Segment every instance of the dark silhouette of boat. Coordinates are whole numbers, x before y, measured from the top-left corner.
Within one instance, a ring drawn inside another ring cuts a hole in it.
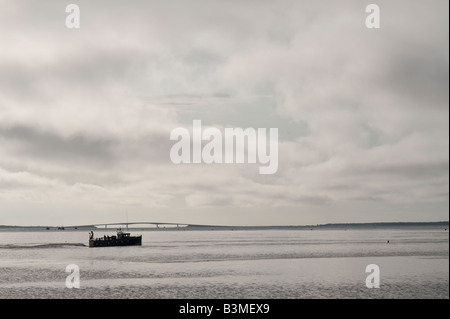
[[[124,233],[119,229],[116,236],[108,236],[104,235],[103,237],[98,238],[94,238],[94,234],[91,230],[89,237],[89,247],[104,247],[119,246],[142,245],[142,235],[136,236],[130,236],[130,233]]]

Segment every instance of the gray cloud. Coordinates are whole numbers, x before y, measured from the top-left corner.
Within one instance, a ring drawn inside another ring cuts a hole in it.
[[[449,79],[448,58],[445,50],[441,50],[436,43],[435,46],[410,48],[401,51],[389,61],[386,79],[386,86],[400,94],[407,96],[412,99],[419,101],[425,107],[439,107],[444,108],[448,107],[449,98],[448,91]]]
[[[80,135],[67,138],[64,138],[59,135],[49,132],[45,132],[29,127],[17,126],[9,128],[2,128],[0,131],[0,136],[9,140],[17,145],[17,154],[20,156],[26,156],[38,158],[49,161],[61,161],[65,162],[69,165],[78,163],[82,165],[104,165],[114,162],[115,158],[112,149],[114,141],[110,140],[93,140],[88,137]]]

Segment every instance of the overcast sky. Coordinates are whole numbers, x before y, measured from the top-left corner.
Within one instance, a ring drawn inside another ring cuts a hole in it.
[[[447,0],[363,1],[170,0],[166,1],[72,1],[81,7],[81,29],[66,29],[65,1],[0,0],[0,225],[66,225],[124,221],[128,212],[128,221],[156,221],[224,225],[297,225],[338,222],[424,221],[448,220],[449,198],[449,5]],[[279,128],[279,166],[276,175],[258,175],[258,164],[175,165],[170,160],[170,131],[178,127],[191,128],[193,119],[201,120],[206,127]],[[370,3],[379,4],[381,11],[381,29],[367,29],[365,7]]]

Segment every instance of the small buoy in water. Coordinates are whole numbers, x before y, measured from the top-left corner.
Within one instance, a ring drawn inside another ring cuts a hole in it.
[[[390,243],[389,239],[387,242],[388,243]]]

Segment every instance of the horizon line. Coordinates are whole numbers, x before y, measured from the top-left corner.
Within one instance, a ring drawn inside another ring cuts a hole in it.
[[[449,221],[430,221],[424,222],[412,221],[406,222],[402,221],[398,222],[359,222],[348,222],[330,223],[320,224],[298,225],[221,225],[199,224],[180,223],[168,222],[125,222],[105,223],[101,223],[77,225],[29,225],[0,225],[0,228],[12,227],[21,228],[19,227],[28,228],[49,227],[54,228],[58,228],[62,227],[67,228],[78,228],[94,227],[99,228],[99,226],[117,226],[140,225],[155,225],[157,229],[161,225],[169,225],[179,227],[214,227],[218,228],[225,227],[243,227],[254,228],[261,227],[259,228],[276,227],[308,227],[333,226],[347,225],[351,226],[362,225],[372,225],[403,224],[436,224],[449,223]]]

